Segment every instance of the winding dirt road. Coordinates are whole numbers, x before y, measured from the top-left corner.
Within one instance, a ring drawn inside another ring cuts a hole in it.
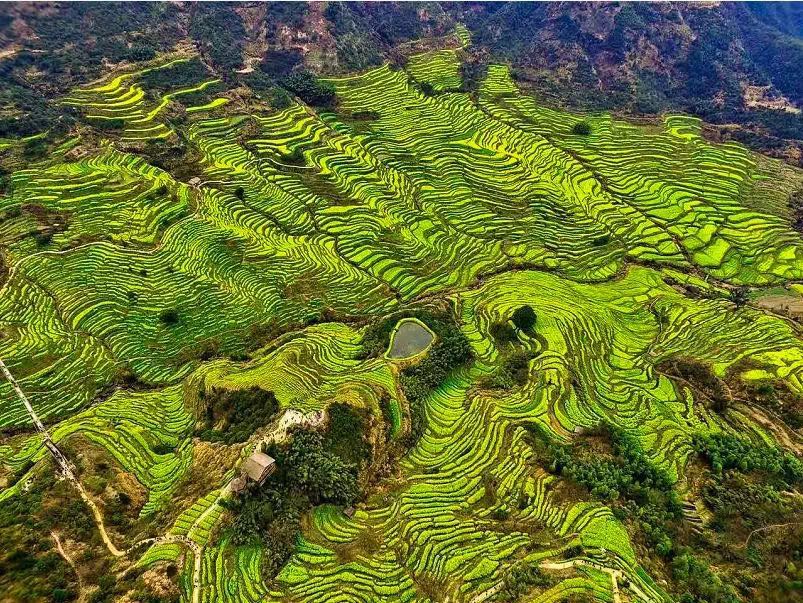
[[[140,541],[123,551],[117,548],[111,540],[105,528],[101,511],[85,490],[76,475],[73,466],[55,443],[26,396],[4,362],[0,358],[0,371],[9,382],[24,406],[33,424],[43,439],[44,444],[57,464],[59,470],[74,486],[91,511],[102,539],[112,556],[120,559],[143,545],[175,542],[185,544],[193,553],[194,561],[191,599],[193,603],[199,603],[201,591],[202,552],[203,547],[187,536],[169,534],[159,537],[148,538]],[[280,443],[286,440],[290,429],[299,425],[316,426],[324,420],[324,413],[320,411],[308,414],[288,408],[265,435],[256,442],[254,449],[263,443]],[[199,516],[190,528],[188,534],[192,532],[219,503],[221,499],[230,495],[230,484],[222,488],[216,501]],[[56,533],[51,533],[59,552],[68,562],[78,574],[75,564],[67,556]]]

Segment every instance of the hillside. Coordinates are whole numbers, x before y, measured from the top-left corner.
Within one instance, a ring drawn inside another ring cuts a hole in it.
[[[558,601],[721,603],[803,600],[803,338],[803,169],[732,141],[712,141],[710,125],[675,106],[682,93],[664,95],[661,115],[641,116],[624,91],[646,77],[633,63],[657,23],[677,22],[686,34],[698,19],[731,19],[740,10],[787,41],[799,34],[780,7],[453,4],[256,5],[232,4],[12,5],[4,24],[9,99],[0,157],[0,601],[256,603]],[[577,86],[577,56],[596,74],[597,95],[564,97],[561,86]],[[665,40],[652,55],[677,90],[689,88]],[[621,58],[593,49],[628,18]],[[742,59],[755,71],[724,70],[735,78],[760,77],[754,59]],[[751,56],[741,36],[728,60]],[[719,97],[724,80],[711,80],[706,92]]]
[[[150,59],[158,52],[195,49],[218,75],[229,81],[239,78],[234,71],[255,69],[274,77],[302,63],[316,73],[334,74],[369,68],[409,53],[410,41],[436,40],[452,31],[458,22],[466,23],[474,38],[468,62],[476,68],[492,62],[510,63],[519,82],[549,105],[587,111],[608,110],[645,115],[681,111],[694,114],[715,125],[706,134],[717,140],[731,139],[799,165],[801,158],[803,88],[796,70],[803,58],[802,15],[797,3],[570,3],[315,3],[246,4],[126,4],[119,8],[101,4],[7,4],[0,8],[0,76],[6,84],[1,97],[10,118],[0,122],[0,129],[10,134],[34,134],[57,119],[67,120],[39,97],[53,98],[100,75],[105,67]]]

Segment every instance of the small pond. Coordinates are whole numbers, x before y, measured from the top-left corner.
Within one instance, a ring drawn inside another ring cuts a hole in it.
[[[387,357],[399,359],[407,358],[415,355],[423,351],[430,345],[434,338],[434,334],[422,323],[414,319],[404,319],[397,324],[391,339],[390,349]]]

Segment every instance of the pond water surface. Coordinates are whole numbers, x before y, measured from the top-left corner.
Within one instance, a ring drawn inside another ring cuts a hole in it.
[[[413,356],[426,349],[433,340],[434,336],[431,331],[417,321],[409,319],[404,319],[397,326],[388,355],[392,358],[405,358]]]

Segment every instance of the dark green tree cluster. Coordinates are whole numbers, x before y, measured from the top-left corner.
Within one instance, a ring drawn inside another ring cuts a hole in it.
[[[195,58],[163,68],[151,70],[139,77],[139,82],[146,90],[166,90],[183,88],[197,85],[210,77],[210,72],[200,59]]]
[[[360,496],[357,465],[344,460],[332,448],[343,449],[343,439],[364,439],[364,432],[345,434],[341,432],[348,424],[356,427],[357,423],[345,417],[347,410],[336,411],[339,417],[333,424],[335,432],[329,433],[307,430],[293,431],[290,442],[281,446],[273,446],[267,452],[276,459],[277,470],[263,487],[253,485],[237,498],[225,503],[234,516],[231,531],[234,541],[240,544],[261,542],[264,547],[262,566],[264,578],[271,578],[280,570],[293,552],[300,529],[300,517],[315,505],[327,503],[342,505],[353,505]],[[350,450],[358,450],[360,445],[352,444]]]
[[[712,527],[720,531],[726,531],[739,525],[748,529],[754,529],[777,522],[792,510],[787,497],[783,496],[775,487],[767,483],[755,482],[743,474],[733,473],[727,475],[717,476],[707,480],[702,490],[702,498],[714,516]]]
[[[515,310],[511,318],[512,321],[517,328],[526,333],[532,333],[537,319],[536,315],[532,307],[528,305],[523,305]]]
[[[224,79],[229,80],[233,78],[232,71],[241,67],[243,58],[243,46],[246,34],[240,15],[236,12],[236,6],[225,3],[198,3],[194,8],[190,24],[189,32],[201,52],[216,68]]]
[[[178,310],[174,308],[167,308],[160,311],[159,316],[159,321],[166,325],[170,326],[178,324],[180,317]]]
[[[178,9],[175,5],[151,3],[109,4],[87,3],[59,5],[57,11],[28,11],[24,18],[27,29],[32,31],[34,35],[16,36],[10,31],[2,32],[16,39],[22,46],[22,50],[0,61],[0,77],[5,85],[15,83],[50,97],[66,93],[70,88],[99,76],[107,62],[116,63],[128,60],[146,60],[153,57],[156,51],[165,51],[173,47],[181,37],[178,21]],[[45,76],[31,80],[26,74],[33,67]]]
[[[352,504],[358,496],[357,477],[357,469],[355,465],[345,461],[339,456],[325,447],[325,438],[321,433],[313,431],[299,431],[294,434],[290,444],[287,448],[276,452],[277,463],[284,468],[286,477],[292,480],[295,488],[314,505],[325,503],[344,505]]]
[[[60,483],[54,487],[48,486],[52,481],[52,470],[45,481],[43,473],[35,476],[30,488],[0,503],[0,592],[8,601],[47,601],[56,600],[71,601],[76,600],[79,590],[74,572],[58,553],[50,536],[50,530],[56,530],[63,536],[91,544],[96,533],[93,521],[85,504],[80,499],[76,500],[70,485]]]
[[[529,362],[533,357],[532,353],[522,347],[517,330],[529,334],[533,334],[537,318],[536,314],[531,306],[525,305],[516,309],[509,320],[498,321],[490,325],[489,332],[501,353],[501,365],[483,382],[483,386],[498,389],[509,389],[515,386],[521,386],[525,384],[529,375]]]
[[[330,30],[334,35],[337,48],[337,56],[339,65],[349,70],[361,70],[371,66],[381,64],[382,60],[382,53],[376,38],[367,23],[363,20],[357,18],[346,3],[338,2],[328,2],[325,14],[327,20],[331,23]]]
[[[289,50],[280,50],[276,49],[268,52],[260,63],[260,73],[276,80],[289,76],[295,68],[303,63],[303,56],[301,52],[295,49]]]
[[[487,64],[479,61],[463,61],[460,66],[460,75],[462,83],[462,91],[470,93],[478,91],[482,82],[485,78],[487,74]]]
[[[20,138],[48,132],[49,139],[65,134],[76,121],[76,112],[74,108],[52,102],[29,88],[14,82],[2,80],[2,62],[0,65],[0,105],[7,109],[0,118],[0,138]]]
[[[548,471],[563,476],[584,487],[593,497],[606,502],[617,502],[616,511],[625,518],[635,521],[650,542],[661,555],[668,555],[672,552],[671,525],[682,517],[682,508],[671,479],[666,472],[655,466],[645,453],[637,439],[612,425],[604,425],[599,429],[600,436],[609,441],[612,447],[612,455],[580,455],[575,447],[551,443],[546,443],[545,450]]]
[[[767,446],[758,446],[746,440],[730,434],[715,434],[708,436],[697,436],[694,440],[694,447],[697,453],[709,462],[715,473],[720,474],[729,470],[735,470],[744,473],[760,472],[781,489],[803,485],[803,464],[797,457],[786,451]]]
[[[329,82],[323,81],[309,71],[303,70],[291,74],[281,80],[281,85],[290,91],[306,103],[315,107],[330,107],[334,104],[335,98],[335,87]]]
[[[492,324],[489,329],[491,335],[499,347],[505,348],[504,347],[510,344],[518,343],[518,337],[515,330],[509,321],[500,321]]]
[[[364,413],[347,404],[341,403],[334,403],[327,408],[328,424],[323,443],[325,449],[336,455],[345,461],[358,467],[371,457],[371,446],[364,436],[367,428],[367,420]]]
[[[230,445],[246,441],[260,428],[268,424],[274,417],[279,409],[279,404],[272,392],[254,386],[248,389],[234,390],[213,388],[211,392],[203,394],[202,399],[206,405],[205,418],[201,427],[196,431],[196,435],[205,441],[220,442]],[[218,429],[213,427],[222,424]]]
[[[343,3],[342,7],[349,12],[354,19],[360,23],[365,30],[370,30],[374,39],[378,40],[384,47],[395,46],[404,41],[421,38],[428,33],[432,35],[443,35],[449,32],[453,26],[450,22],[438,17],[443,17],[442,9],[434,5],[430,5],[426,11],[421,11],[416,3],[391,3],[377,4],[366,2],[358,3]]]
[[[682,585],[680,603],[742,603],[732,586],[725,584],[719,576],[712,571],[708,565],[697,558],[689,550],[685,550],[673,558],[671,564],[672,576],[677,584]]]
[[[587,121],[582,121],[573,125],[572,129],[572,133],[578,135],[587,136],[591,134],[592,130],[591,126]]]
[[[537,315],[531,306],[527,305],[523,305],[515,310],[509,320],[507,319],[491,324],[489,331],[499,347],[504,348],[509,344],[515,344],[519,342],[518,336],[511,323],[521,331],[528,334],[532,334],[537,320]]]
[[[495,389],[510,389],[517,386],[522,386],[526,383],[529,376],[529,363],[532,358],[532,354],[528,351],[521,349],[517,349],[512,352],[503,354],[502,359],[502,364],[492,373],[488,379],[484,381],[483,385]]]
[[[100,130],[106,132],[119,132],[125,128],[125,121],[120,118],[114,118],[112,119],[95,119],[87,120],[91,125]]]
[[[255,97],[268,102],[274,109],[283,109],[289,107],[292,103],[292,98],[285,89],[278,85],[274,79],[262,71],[254,71],[244,75],[241,79],[244,84],[250,88]]]

